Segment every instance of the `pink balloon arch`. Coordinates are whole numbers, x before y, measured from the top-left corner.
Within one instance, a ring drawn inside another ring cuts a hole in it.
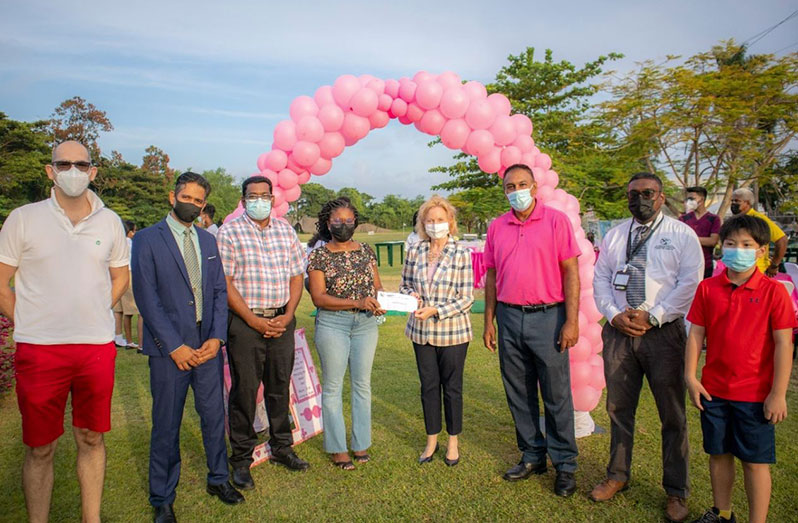
[[[582,254],[579,258],[581,289],[579,316],[580,339],[570,351],[571,381],[575,411],[590,411],[598,404],[605,382],[603,368],[600,314],[595,306],[592,287],[594,251],[581,226],[579,200],[558,187],[559,176],[552,168],[552,159],[536,147],[532,136],[533,124],[525,114],[512,114],[511,104],[506,96],[496,93],[488,95],[485,86],[475,81],[462,82],[456,73],[446,72],[436,75],[421,71],[409,78],[383,80],[369,75],[341,75],[333,84],[319,87],[313,96],[299,96],[290,104],[290,119],[279,121],[274,130],[271,150],[260,155],[257,161],[258,173],[272,180],[275,200],[273,214],[281,217],[300,196],[301,186],[314,176],[322,176],[330,171],[333,159],[341,155],[346,147],[356,144],[372,130],[385,127],[393,118],[406,125],[413,124],[420,132],[439,137],[444,146],[477,157],[480,169],[487,173],[497,173],[500,178],[508,166],[518,163],[527,164],[532,170],[538,186],[537,199],[546,205],[564,212],[571,222]],[[244,211],[240,207],[228,219]]]

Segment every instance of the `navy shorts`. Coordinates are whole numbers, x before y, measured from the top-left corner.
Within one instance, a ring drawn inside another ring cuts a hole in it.
[[[701,401],[704,408],[701,414],[701,421],[703,436],[703,446],[706,453],[712,455],[732,454],[742,461],[750,463],[775,463],[775,426],[764,417],[763,402],[745,402],[728,400],[716,397],[709,401],[702,397]]]

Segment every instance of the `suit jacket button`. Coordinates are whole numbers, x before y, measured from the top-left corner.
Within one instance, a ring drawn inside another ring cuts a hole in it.
[[[194,301],[189,301],[188,304],[189,306],[193,306],[194,305]]]

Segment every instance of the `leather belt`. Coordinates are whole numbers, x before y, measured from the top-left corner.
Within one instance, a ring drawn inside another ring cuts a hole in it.
[[[281,315],[285,313],[285,306],[277,308],[252,308],[251,311],[257,316],[265,318],[272,318]]]
[[[500,302],[509,307],[520,310],[525,313],[531,313],[544,312],[547,310],[561,306],[565,303],[561,302],[544,304],[526,305],[513,304],[504,302]]]

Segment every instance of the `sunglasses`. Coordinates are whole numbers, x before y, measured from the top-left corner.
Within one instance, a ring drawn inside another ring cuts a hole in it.
[[[344,224],[349,225],[354,225],[355,221],[354,219],[341,220],[339,219],[331,219],[330,222],[331,225],[340,225]]]
[[[627,192],[627,197],[629,200],[636,199],[641,197],[645,200],[652,200],[658,195],[660,191],[651,189],[646,189],[641,191],[631,190]]]
[[[87,172],[92,166],[91,162],[83,161],[75,161],[77,162],[65,161],[60,160],[53,162],[53,165],[58,172],[68,170],[73,166],[77,167],[81,172]]]

